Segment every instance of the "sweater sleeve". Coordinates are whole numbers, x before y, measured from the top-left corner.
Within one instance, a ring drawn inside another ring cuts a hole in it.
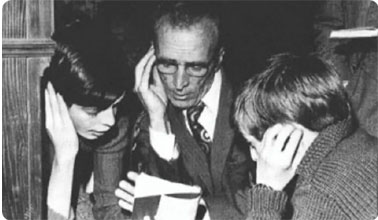
[[[249,200],[250,208],[248,214],[248,220],[263,220],[267,219],[268,220],[281,219],[282,215],[285,210],[286,204],[288,200],[288,197],[285,192],[281,191],[275,191],[267,187],[263,187],[255,185],[249,190],[250,196],[250,202]]]

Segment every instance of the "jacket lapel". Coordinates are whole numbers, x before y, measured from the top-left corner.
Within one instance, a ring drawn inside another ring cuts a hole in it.
[[[225,79],[225,75],[223,75],[218,114],[217,117],[213,143],[211,151],[211,170],[213,178],[215,185],[215,189],[221,189],[222,180],[222,176],[225,166],[226,160],[232,145],[234,137],[234,130],[231,125],[232,115],[233,94],[231,86]]]

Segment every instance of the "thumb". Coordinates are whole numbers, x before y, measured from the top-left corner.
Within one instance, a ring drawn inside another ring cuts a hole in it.
[[[258,157],[257,151],[254,147],[250,147],[250,154],[253,161],[257,161]]]
[[[135,172],[131,171],[127,173],[127,175],[128,179],[129,179],[135,182],[136,180],[139,176],[139,174]]]

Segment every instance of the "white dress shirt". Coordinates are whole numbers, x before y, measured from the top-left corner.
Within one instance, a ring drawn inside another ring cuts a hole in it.
[[[209,90],[202,99],[202,101],[205,105],[204,109],[199,117],[198,122],[205,128],[209,135],[212,140],[213,140],[216,121],[217,116],[219,107],[219,103],[221,88],[222,78],[221,69],[215,73],[213,82]],[[167,134],[163,132],[156,131],[150,127],[149,129],[150,135],[150,142],[152,147],[159,156],[164,159],[168,161],[173,160],[178,158],[179,154],[175,140],[175,135],[171,133]],[[189,126],[188,121],[186,115],[186,110],[183,111],[185,122],[188,130],[192,135],[192,132]]]

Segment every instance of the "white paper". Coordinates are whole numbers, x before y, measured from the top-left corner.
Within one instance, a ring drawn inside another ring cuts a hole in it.
[[[158,209],[155,218],[155,220],[178,220],[176,219],[185,220],[194,220],[195,218],[199,202],[199,196],[195,198],[191,199],[184,199],[178,198],[162,195],[160,200]]]
[[[342,38],[363,38],[374,37],[378,37],[378,29],[374,27],[360,27],[356,28],[346,29],[337,30],[333,30],[330,35],[330,38],[335,38],[333,39]]]
[[[198,186],[191,186],[179,183],[172,182],[156,177],[150,176],[142,172],[137,179],[135,184],[135,188],[134,197],[137,198],[153,196],[159,195],[170,194],[196,194],[201,195],[201,188]]]

